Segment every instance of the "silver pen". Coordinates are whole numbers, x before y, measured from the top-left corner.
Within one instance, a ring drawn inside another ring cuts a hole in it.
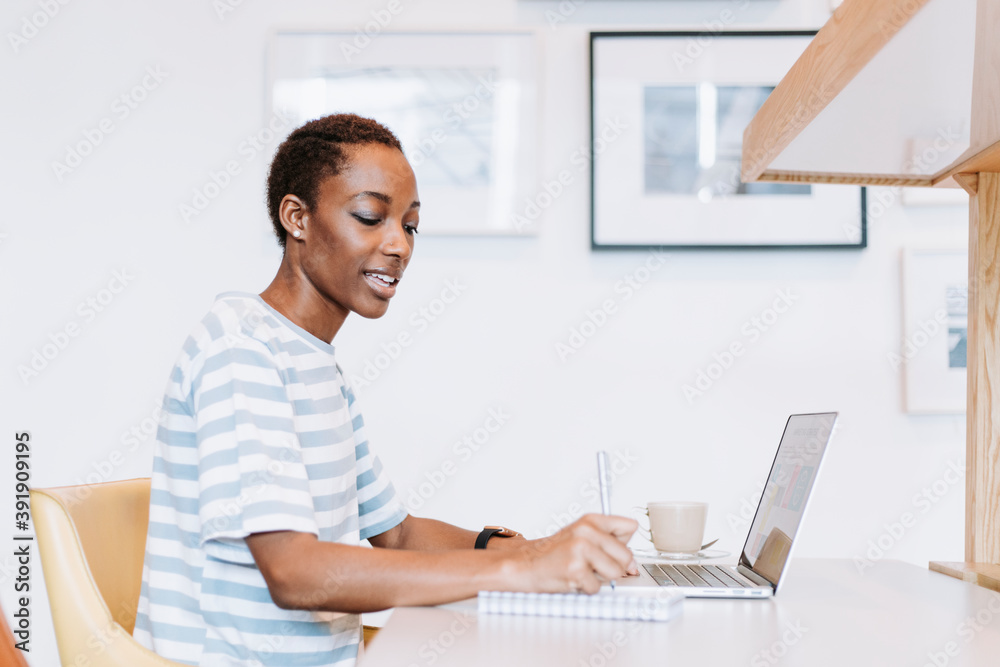
[[[597,453],[598,473],[598,481],[601,500],[602,514],[607,515],[611,515],[609,489],[610,484],[607,473],[608,468],[607,463],[607,455],[606,451],[602,450]],[[610,585],[613,590],[615,589],[615,581],[611,580]]]

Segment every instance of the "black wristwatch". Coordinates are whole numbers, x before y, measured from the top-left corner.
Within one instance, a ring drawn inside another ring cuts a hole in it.
[[[505,538],[523,536],[518,532],[502,526],[486,526],[479,534],[476,540],[474,549],[485,549],[489,540],[494,536],[504,537]]]

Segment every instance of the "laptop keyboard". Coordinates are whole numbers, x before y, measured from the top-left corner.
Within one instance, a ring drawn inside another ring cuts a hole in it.
[[[758,586],[733,570],[725,567],[713,565],[672,565],[648,563],[641,565],[659,586],[698,587],[747,588],[754,588]]]

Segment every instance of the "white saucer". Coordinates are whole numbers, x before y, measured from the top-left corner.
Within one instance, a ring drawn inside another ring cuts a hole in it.
[[[670,561],[697,561],[724,558],[730,555],[729,552],[717,549],[708,549],[693,553],[686,553],[664,552],[651,549],[633,549],[633,552],[636,557]]]

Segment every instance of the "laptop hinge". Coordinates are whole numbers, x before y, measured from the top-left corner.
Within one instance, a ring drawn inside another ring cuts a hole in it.
[[[737,566],[737,571],[751,581],[760,586],[774,589],[774,585],[756,573],[751,569],[741,564]]]

